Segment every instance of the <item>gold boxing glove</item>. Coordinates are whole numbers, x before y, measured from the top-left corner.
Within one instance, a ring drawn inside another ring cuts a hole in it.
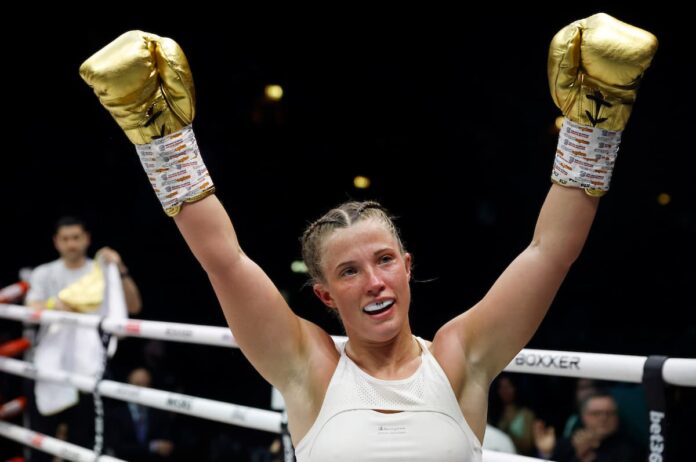
[[[195,98],[193,80],[187,60],[180,46],[171,39],[140,31],[129,31],[114,40],[85,61],[80,68],[80,75],[93,89],[100,101],[135,145],[150,181],[167,215],[175,216],[185,202],[194,202],[214,192],[214,187],[199,152],[191,126],[195,113]]]
[[[193,81],[186,57],[177,43],[170,39],[139,31],[129,31],[119,37],[93,55],[80,66],[80,76],[91,86],[101,102],[134,144],[147,144],[156,139],[175,132],[192,123],[195,113],[195,99]]]
[[[567,25],[552,38],[548,58],[548,76],[552,98],[565,117],[564,125],[561,131],[552,180],[562,185],[581,187],[590,195],[601,196],[607,191],[622,131],[625,127],[634,104],[638,87],[644,72],[649,66],[657,49],[657,39],[653,34],[620,21],[604,13],[600,13]]]

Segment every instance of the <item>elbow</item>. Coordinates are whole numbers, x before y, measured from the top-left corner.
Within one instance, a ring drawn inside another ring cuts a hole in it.
[[[556,266],[565,270],[568,270],[578,258],[581,252],[584,242],[578,243],[573,243],[572,241],[556,242],[534,238],[528,248],[528,249],[544,258],[546,260],[552,262]]]
[[[210,258],[200,260],[200,264],[209,277],[214,278],[221,275],[228,274],[240,265],[245,255],[238,245],[234,250],[222,253],[212,254]]]
[[[127,305],[127,310],[130,315],[139,315],[142,310],[142,304],[140,300],[137,301]]]

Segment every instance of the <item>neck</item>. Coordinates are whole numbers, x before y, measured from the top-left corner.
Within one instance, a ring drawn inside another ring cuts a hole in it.
[[[72,259],[62,258],[64,265],[69,269],[75,269],[80,268],[86,264],[86,258],[87,257],[83,256],[76,259]]]
[[[346,355],[363,370],[376,378],[393,380],[408,377],[415,371],[420,363],[421,347],[408,328],[392,339],[384,342],[375,342],[360,338],[349,336],[349,341],[346,347]]]

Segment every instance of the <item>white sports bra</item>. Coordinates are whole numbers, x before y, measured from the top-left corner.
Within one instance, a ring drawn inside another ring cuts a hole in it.
[[[421,338],[416,337],[421,347],[421,365],[411,377],[399,380],[383,380],[372,377],[357,366],[345,353],[345,343],[339,344],[340,359],[329,385],[318,417],[308,432],[296,446],[297,462],[415,461],[460,462],[481,462],[482,446],[466,421],[446,375]],[[379,412],[374,409],[402,412],[390,413]]]

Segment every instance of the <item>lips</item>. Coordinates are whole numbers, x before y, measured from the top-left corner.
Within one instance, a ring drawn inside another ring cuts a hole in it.
[[[386,311],[395,303],[395,299],[388,299],[381,301],[372,303],[368,305],[363,308],[363,312],[370,315],[375,315],[380,314]]]

